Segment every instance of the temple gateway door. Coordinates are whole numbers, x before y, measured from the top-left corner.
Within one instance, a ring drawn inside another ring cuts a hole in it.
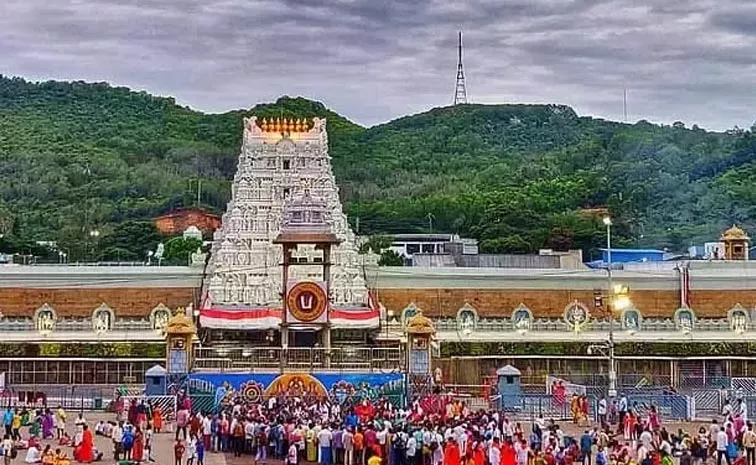
[[[319,331],[292,331],[293,336],[293,342],[292,347],[297,347],[312,348],[316,344],[320,342]]]

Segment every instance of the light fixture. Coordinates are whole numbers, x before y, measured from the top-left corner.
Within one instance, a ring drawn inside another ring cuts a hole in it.
[[[607,226],[608,226],[612,225],[612,221],[611,217],[607,216],[603,218],[603,224]]]

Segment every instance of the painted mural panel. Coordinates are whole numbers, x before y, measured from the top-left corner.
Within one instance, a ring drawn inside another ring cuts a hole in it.
[[[400,373],[356,373],[352,374],[334,373],[290,373],[280,374],[258,373],[207,373],[197,372],[189,375],[188,386],[191,396],[212,396],[215,408],[240,400],[244,402],[259,402],[269,397],[292,396],[306,398],[328,398],[341,404],[355,404],[364,400],[372,401],[382,398],[387,398],[397,405],[402,404],[404,395],[404,375]]]

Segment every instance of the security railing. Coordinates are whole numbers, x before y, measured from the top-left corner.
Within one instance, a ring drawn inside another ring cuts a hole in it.
[[[250,348],[213,348],[201,347],[194,350],[194,369],[198,371],[245,372],[327,371],[378,372],[386,373],[396,371],[401,371],[404,365],[404,356],[401,348],[307,348],[254,347]]]
[[[60,332],[93,331],[93,324],[91,318],[64,318],[55,323],[55,331]],[[0,331],[38,331],[33,318],[4,318],[0,320]],[[114,321],[111,329],[114,331],[144,331],[148,332],[153,331],[150,321],[146,319],[123,319]]]
[[[477,323],[474,329],[475,332],[490,332],[513,331],[518,330],[509,318],[481,318]],[[564,331],[571,331],[564,319],[546,318],[537,318],[532,321],[528,330],[533,332]],[[672,319],[647,318],[642,321],[637,331],[654,332],[671,332],[680,330],[677,325]],[[733,332],[733,327],[728,319],[709,319],[701,318],[696,321],[692,331],[704,331]],[[456,318],[438,318],[433,321],[437,331],[444,332],[462,331]],[[610,322],[606,319],[591,319],[583,330],[585,332],[608,332],[610,328]],[[387,323],[390,331],[401,331],[401,322],[394,320]],[[756,323],[750,323],[742,327],[743,332],[756,329]],[[621,323],[615,319],[614,326],[614,331],[623,331]]]

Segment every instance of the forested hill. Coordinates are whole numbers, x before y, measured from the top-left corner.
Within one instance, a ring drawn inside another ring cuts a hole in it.
[[[685,128],[681,122],[667,128],[645,122],[629,125],[582,117],[566,106],[522,105],[468,105],[438,109],[364,129],[311,100],[284,97],[273,103],[221,114],[204,114],[176,105],[174,100],[101,84],[55,82],[31,83],[19,78],[0,78],[0,236],[0,250],[30,240],[54,240],[75,252],[91,228],[100,230],[103,254],[121,224],[150,219],[177,207],[194,205],[198,179],[202,179],[202,207],[222,212],[226,205],[241,138],[243,116],[327,117],[335,173],[351,221],[361,234],[424,232],[454,232],[479,238],[487,251],[527,252],[546,246],[595,248],[603,241],[600,217],[604,207],[615,216],[620,243],[682,250],[692,242],[714,239],[724,227],[734,222],[756,231],[756,140],[749,131],[733,130],[725,134]]]

